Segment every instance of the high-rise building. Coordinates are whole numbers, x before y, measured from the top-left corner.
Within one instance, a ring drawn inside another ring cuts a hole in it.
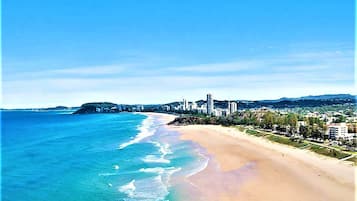
[[[186,110],[184,111],[189,110],[188,101],[185,99],[183,99],[183,110]]]
[[[236,102],[230,102],[228,107],[229,109],[230,114],[232,114],[236,112],[237,112],[238,106]]]
[[[192,111],[197,109],[197,105],[195,101],[194,101],[190,104],[189,105],[189,110],[191,110]]]
[[[136,110],[140,112],[140,111],[144,111],[144,106],[142,105],[137,105],[136,108]]]
[[[207,104],[205,103],[201,105],[197,108],[198,113],[203,114],[207,114]]]
[[[223,116],[228,116],[229,114],[229,110],[228,109],[216,108],[215,110],[214,108],[213,114],[218,117]]]
[[[208,115],[212,115],[214,111],[214,102],[211,94],[207,94],[207,113]]]
[[[230,115],[232,113],[230,112],[231,110],[231,105],[229,100],[227,103],[227,110]]]

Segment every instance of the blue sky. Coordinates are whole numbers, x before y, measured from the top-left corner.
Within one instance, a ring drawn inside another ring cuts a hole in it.
[[[218,99],[267,99],[331,93],[355,93],[354,76],[355,5],[353,0],[271,0],[231,1],[185,0],[175,1],[157,0],[153,1],[133,0],[76,1],[70,0],[52,1],[2,0],[2,76],[3,94],[2,107],[12,108],[27,107],[40,107],[60,105],[74,106],[91,101],[110,101],[118,103],[163,103],[186,98],[190,100],[204,99],[206,93],[211,92]]]

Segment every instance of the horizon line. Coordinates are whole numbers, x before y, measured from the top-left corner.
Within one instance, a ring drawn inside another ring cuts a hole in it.
[[[233,101],[272,101],[281,99],[286,98],[291,98],[289,99],[295,98],[299,98],[313,96],[318,96],[337,95],[349,95],[357,97],[357,94],[355,95],[348,93],[337,93],[335,94],[328,94],[308,95],[296,97],[288,97],[284,96],[279,98],[273,99],[234,99]],[[30,107],[25,107],[11,108],[1,107],[0,110],[18,110],[37,109],[43,109],[61,106],[69,108],[78,107],[82,107],[80,106],[86,103],[103,102],[105,102],[114,103],[110,101],[88,101],[90,102],[85,102],[80,105],[76,106],[67,106],[59,104],[59,105],[50,106]],[[174,102],[181,102],[179,101],[170,101],[172,102],[160,103],[147,103],[143,104],[135,103],[115,103],[113,104],[124,105],[162,105]],[[225,99],[223,100],[219,99],[215,99],[213,100],[224,101],[232,101],[232,100]],[[195,101],[204,100],[204,99],[205,98],[201,99]],[[187,100],[190,102],[193,102],[191,101]],[[209,94],[211,93],[206,93]]]

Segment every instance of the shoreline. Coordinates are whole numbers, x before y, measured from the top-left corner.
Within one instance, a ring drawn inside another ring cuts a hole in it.
[[[355,184],[355,167],[342,163],[336,159],[324,157],[310,152],[279,144],[266,141],[262,139],[241,133],[237,129],[211,125],[192,125],[188,126],[173,126],[169,128],[182,133],[181,139],[194,141],[206,149],[209,154],[213,156],[213,160],[206,169],[189,179],[199,187],[205,186],[205,188],[201,188],[202,194],[209,194],[209,200],[284,200],[326,200],[347,201],[354,200]]]
[[[147,112],[136,112],[137,114],[141,114],[143,115],[156,117],[160,119],[161,123],[167,125],[165,126],[169,126],[167,124],[175,119],[178,116],[171,114],[163,113]]]
[[[192,142],[203,148],[205,153],[201,153],[210,158],[209,159],[207,166],[196,174],[190,175],[186,178],[187,182],[190,186],[183,189],[188,197],[190,193],[195,194],[195,200],[210,200],[214,201],[239,200],[249,201],[262,200],[266,201],[289,200],[305,200],[309,201],[322,200],[350,201],[355,199],[356,186],[355,182],[356,173],[355,175],[356,168],[342,161],[305,150],[295,148],[291,146],[275,143],[262,138],[249,135],[241,132],[234,128],[211,125],[167,126],[164,126],[170,130],[178,132],[181,140]],[[169,114],[153,113],[142,113],[145,114],[158,116],[162,121],[167,123],[177,117]]]
[[[171,195],[169,200],[202,200],[198,197],[201,197],[200,192],[196,188],[189,180],[188,178],[193,176],[205,170],[207,167],[211,157],[206,152],[204,148],[197,143],[192,141],[184,140],[180,140],[182,134],[172,129],[167,124],[175,119],[178,116],[171,114],[160,113],[146,112],[138,112],[137,114],[145,115],[149,118],[157,119],[157,126],[162,128],[163,133],[158,134],[157,137],[164,138],[167,144],[174,148],[179,144],[179,149],[190,152],[189,157],[193,157],[196,159],[183,166],[179,165],[180,170],[177,174],[173,174],[171,178],[169,178],[169,187],[173,187],[174,195]],[[168,141],[166,140],[171,139]]]

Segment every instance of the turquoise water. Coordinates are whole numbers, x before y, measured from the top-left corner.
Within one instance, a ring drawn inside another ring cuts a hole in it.
[[[177,133],[165,129],[159,119],[139,114],[126,113],[116,114],[73,115],[61,112],[6,111],[2,113],[2,199],[6,201],[28,200],[35,201],[82,201],[99,200],[103,201],[132,200],[179,200],[180,194],[179,188],[186,177],[200,170],[208,162],[203,156],[199,155],[194,145],[188,142],[178,140]]]

